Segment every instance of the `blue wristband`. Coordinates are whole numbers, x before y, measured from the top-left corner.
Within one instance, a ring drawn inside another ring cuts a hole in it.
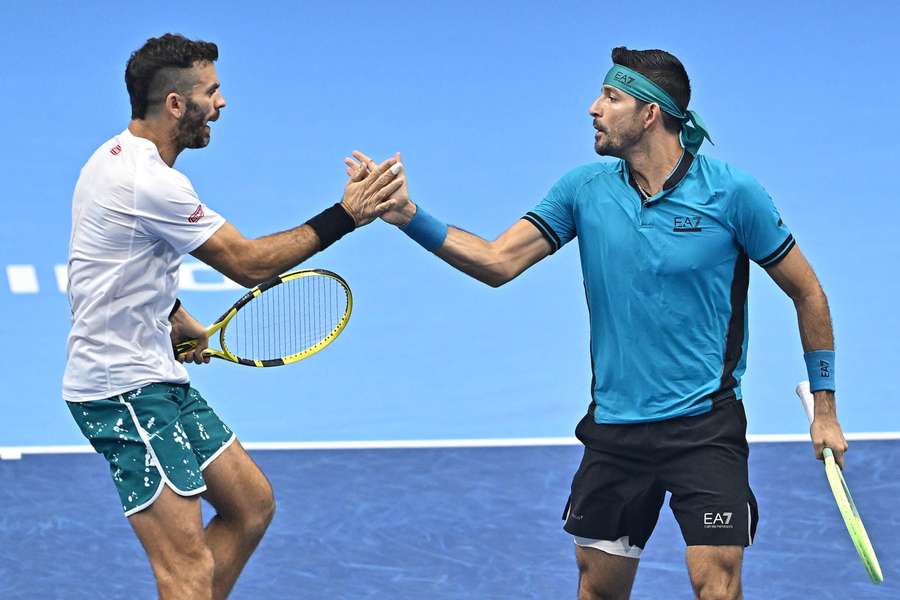
[[[835,352],[832,350],[818,350],[804,353],[804,359],[806,363],[807,371],[811,392],[824,390],[835,391],[835,376],[834,372],[835,364]]]
[[[443,244],[448,232],[448,226],[429,214],[419,205],[414,216],[407,225],[399,228],[411,238],[430,252],[433,252],[440,248]]]

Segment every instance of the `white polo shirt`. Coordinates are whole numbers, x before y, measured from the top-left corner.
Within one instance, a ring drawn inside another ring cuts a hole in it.
[[[132,135],[127,129],[101,146],[83,167],[74,191],[68,267],[68,295],[72,312],[72,327],[68,338],[67,363],[63,381],[63,399],[74,403],[111,397],[153,382],[188,383],[187,369],[174,359],[168,318],[176,297],[181,256],[201,246],[226,220],[201,202],[187,177],[164,163],[152,141]]]

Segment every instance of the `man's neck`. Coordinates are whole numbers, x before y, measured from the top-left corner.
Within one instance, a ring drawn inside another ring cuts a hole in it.
[[[639,186],[650,195],[658,194],[662,190],[665,183],[681,159],[683,152],[678,136],[664,135],[641,143],[639,147],[633,149],[625,159],[629,169]]]
[[[173,167],[176,160],[182,149],[177,147],[174,141],[171,130],[163,125],[152,119],[134,119],[129,123],[128,130],[135,136],[147,139],[155,144],[162,159],[169,167]]]

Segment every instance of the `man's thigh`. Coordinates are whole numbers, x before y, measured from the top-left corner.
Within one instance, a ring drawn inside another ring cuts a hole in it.
[[[630,595],[638,565],[639,559],[615,555],[593,548],[576,545],[576,560],[579,570],[579,598],[602,598],[606,600],[627,600]]]
[[[744,548],[740,546],[717,546],[697,545],[687,547],[687,565],[693,589],[698,597],[710,596],[718,598],[741,598],[741,573]]]
[[[235,440],[223,452],[207,465],[202,474],[208,487],[202,496],[224,517],[251,517],[256,514],[262,515],[270,512],[273,501],[273,492],[268,480],[243,447],[239,441]]]
[[[199,498],[195,496],[187,497],[181,496],[164,485],[162,490],[152,505],[128,517],[129,522],[143,546],[155,569],[162,567],[170,568],[185,557],[192,558],[207,552]]]

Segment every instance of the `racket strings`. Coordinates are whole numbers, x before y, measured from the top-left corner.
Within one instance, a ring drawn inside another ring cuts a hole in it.
[[[342,285],[331,277],[319,276],[309,276],[292,279],[271,288],[241,308],[224,330],[224,342],[230,352],[239,357],[256,360],[269,360],[287,357],[307,350],[318,344],[335,331],[342,319],[347,308],[347,295]]]

